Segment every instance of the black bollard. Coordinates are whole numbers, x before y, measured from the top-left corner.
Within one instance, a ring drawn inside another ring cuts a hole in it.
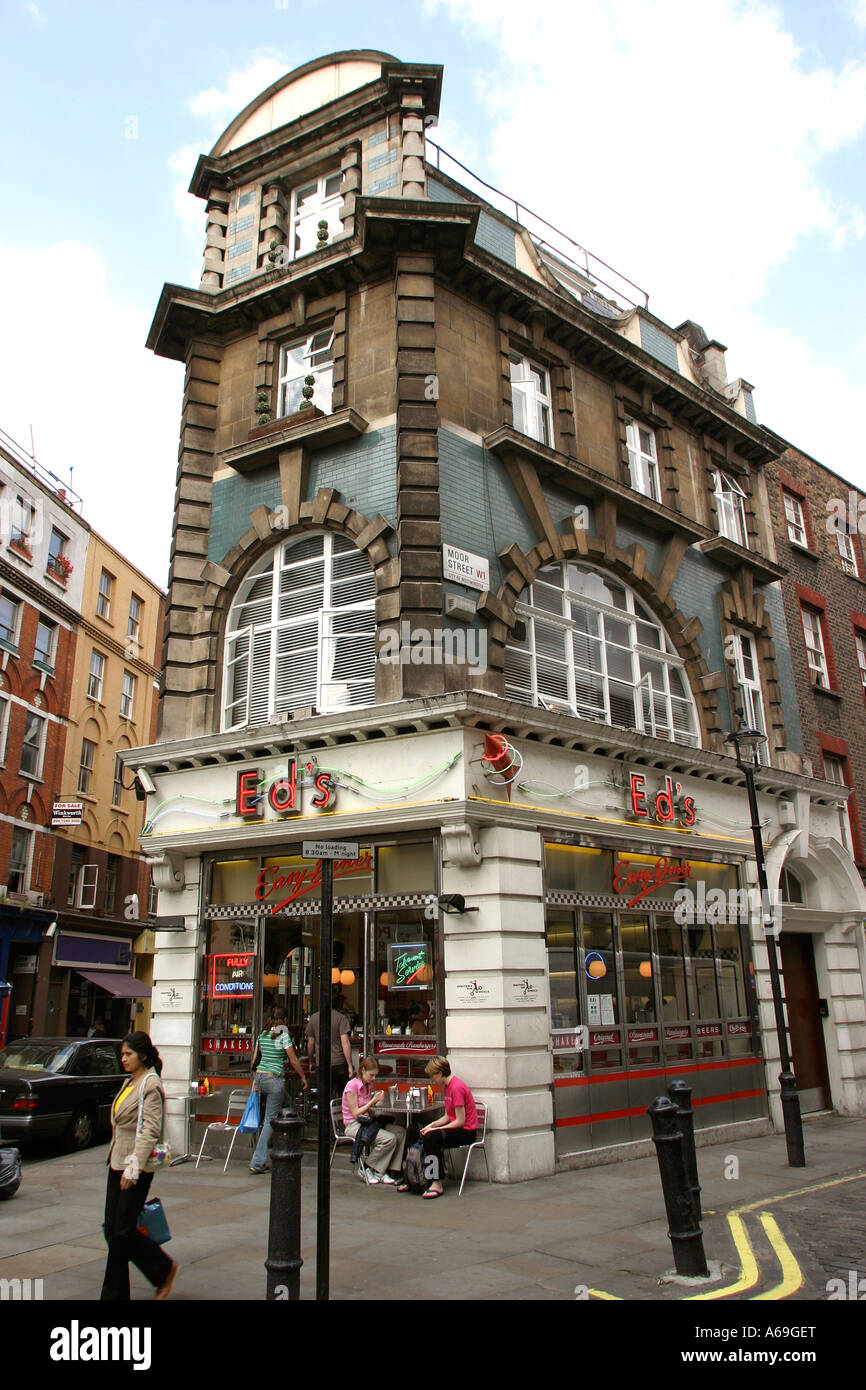
[[[799,1098],[794,1074],[789,1068],[782,1071],[779,1076],[784,1127],[788,1156],[789,1166],[806,1167],[804,1144],[804,1139]]]
[[[298,1301],[300,1296],[300,1270],[303,1262],[300,1255],[301,1233],[301,1172],[303,1124],[291,1108],[283,1108],[272,1123],[273,1139],[271,1154],[272,1168],[268,1243],[266,1299],[270,1301]]]
[[[694,1115],[691,1103],[692,1089],[681,1078],[669,1083],[667,1090],[668,1097],[677,1107],[677,1123],[683,1138],[683,1149],[694,1213],[695,1221],[699,1224],[702,1218],[701,1197],[694,1132]]]
[[[656,1098],[647,1111],[651,1119],[669,1228],[668,1234],[671,1242],[677,1274],[692,1277],[709,1277],[703,1247],[702,1232],[694,1214],[683,1150],[683,1138],[677,1123],[677,1107],[666,1096]]]

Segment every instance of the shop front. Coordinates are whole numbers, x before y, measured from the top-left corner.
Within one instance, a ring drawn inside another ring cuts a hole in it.
[[[766,1091],[757,1025],[757,1004],[749,942],[749,894],[740,887],[737,865],[550,842],[545,844],[545,915],[551,998],[551,1041],[557,1157],[647,1138],[646,1106],[677,1077],[692,1087],[697,1129],[766,1116]]]
[[[203,915],[202,989],[198,1059],[200,1077],[216,1084],[248,1079],[253,1043],[273,1007],[283,1006],[299,1056],[306,1052],[305,1025],[320,1003],[321,864],[303,860],[295,847],[252,857],[214,859],[207,867],[210,883]],[[373,1053],[379,1057],[381,1069],[408,1077],[420,1075],[426,1060],[437,1052],[440,1034],[440,951],[434,912],[436,843],[429,837],[360,845],[357,859],[334,861],[334,950],[330,979],[333,1004],[350,1019],[353,1057]]]

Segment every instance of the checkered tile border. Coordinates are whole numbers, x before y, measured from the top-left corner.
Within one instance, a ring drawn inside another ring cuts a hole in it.
[[[374,895],[350,897],[335,897],[333,901],[333,913],[342,913],[378,910],[383,911],[414,907],[425,907],[433,896],[432,892],[385,895]],[[263,915],[271,916],[269,904],[264,902],[213,905],[207,908],[204,915],[207,920],[222,920],[230,918],[250,918]],[[279,917],[307,916],[316,914],[320,909],[320,903],[318,899],[290,903],[275,915]]]
[[[545,904],[550,906],[596,908],[605,910],[625,909],[628,901],[625,895],[605,894],[584,894],[562,890],[552,890],[544,895]],[[677,905],[674,900],[653,899],[651,902],[643,900],[629,911],[649,910],[665,912],[673,912]]]

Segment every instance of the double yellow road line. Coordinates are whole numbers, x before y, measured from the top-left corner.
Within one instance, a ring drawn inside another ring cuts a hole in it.
[[[735,1208],[727,1214],[727,1220],[740,1262],[740,1273],[736,1281],[728,1285],[702,1293],[685,1296],[682,1301],[707,1301],[734,1297],[754,1288],[760,1279],[761,1271],[751,1243],[744,1219],[747,1214],[757,1213],[770,1245],[781,1267],[782,1281],[759,1294],[751,1294],[751,1300],[784,1300],[800,1289],[804,1282],[804,1276],[774,1217],[762,1209],[775,1204],[866,1178],[866,1170],[845,1177],[812,1185]],[[590,1295],[598,1299],[622,1301],[617,1296],[600,1290],[589,1289]]]

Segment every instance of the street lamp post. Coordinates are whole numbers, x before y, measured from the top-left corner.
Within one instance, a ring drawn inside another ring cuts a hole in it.
[[[749,728],[744,719],[742,710],[737,710],[741,726],[725,740],[734,744],[737,764],[744,775],[748,794],[762,916],[767,949],[777,1035],[779,1042],[781,1072],[779,1077],[783,1118],[789,1167],[806,1167],[802,1122],[795,1078],[791,1064],[783,1005],[776,939],[776,925],[768,888],[754,772],[756,751],[767,741],[765,735],[756,729]]]

